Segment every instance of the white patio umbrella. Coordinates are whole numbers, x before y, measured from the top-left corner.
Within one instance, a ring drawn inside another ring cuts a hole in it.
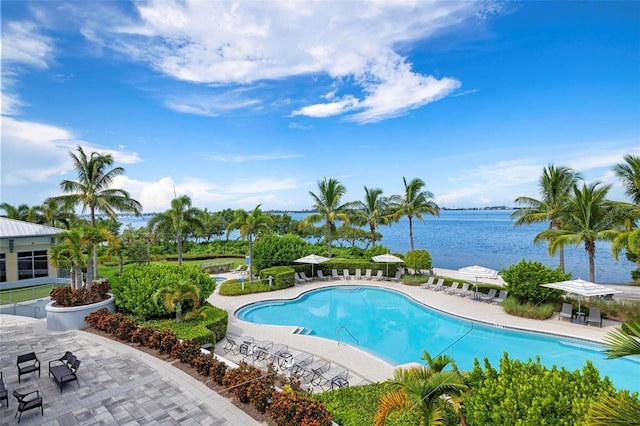
[[[475,279],[475,290],[477,294],[478,278],[497,278],[498,272],[497,270],[492,269],[485,267],[477,265],[472,265],[474,266],[469,266],[458,269],[458,273],[465,275],[473,276]]]
[[[394,255],[390,254],[383,254],[381,255],[373,256],[372,259],[374,262],[381,263],[386,263],[387,265],[387,273],[386,275],[388,278],[389,274],[388,269],[389,263],[400,263],[404,262],[402,259]]]
[[[609,287],[580,279],[570,280],[559,282],[544,284],[540,285],[544,287],[562,290],[584,297],[588,297],[612,294],[621,293],[623,291]],[[577,312],[581,312],[581,300],[578,296],[579,307]]]
[[[315,264],[319,264],[327,261],[330,260],[329,258],[313,254],[311,254],[304,257],[294,260],[294,262],[301,263],[311,264],[312,266],[312,279],[314,276],[314,266]]]

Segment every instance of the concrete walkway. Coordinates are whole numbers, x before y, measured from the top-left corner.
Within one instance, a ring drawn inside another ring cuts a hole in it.
[[[13,390],[24,391],[39,390],[44,402],[44,417],[38,409],[23,413],[20,425],[140,425],[144,424],[163,425],[224,425],[235,426],[259,424],[229,401],[168,362],[118,342],[93,334],[81,331],[56,332],[47,330],[45,321],[10,315],[0,315],[0,368],[9,393],[9,406],[7,410],[5,400],[0,408],[0,425],[14,425],[17,403],[12,394]],[[79,387],[75,382],[63,385],[62,394],[54,379],[48,376],[48,362],[63,355],[67,350],[72,351],[82,362],[78,371]],[[41,377],[36,374],[23,375],[19,385],[16,364],[17,355],[34,351],[41,363]]]

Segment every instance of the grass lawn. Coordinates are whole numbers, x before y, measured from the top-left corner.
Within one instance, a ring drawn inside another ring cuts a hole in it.
[[[49,296],[53,288],[65,285],[67,284],[55,283],[57,284],[46,284],[37,286],[18,289],[0,291],[0,304],[18,303],[47,297]]]

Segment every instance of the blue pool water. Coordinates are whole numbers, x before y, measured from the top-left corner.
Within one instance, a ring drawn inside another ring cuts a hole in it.
[[[293,300],[287,301],[270,301],[251,304],[239,310],[236,315],[241,320],[256,323],[305,327],[310,330],[310,334],[337,340],[339,327],[345,326],[353,337],[343,329],[340,333],[340,340],[363,349],[395,365],[411,362],[421,362],[422,353],[426,348],[433,357],[443,351],[454,358],[459,367],[466,371],[472,368],[474,358],[488,358],[494,367],[499,367],[498,361],[506,351],[510,358],[525,360],[539,355],[543,364],[563,366],[570,370],[581,369],[588,359],[597,367],[602,376],[607,375],[617,387],[640,392],[640,361],[638,357],[607,361],[601,352],[601,346],[583,341],[525,332],[484,325],[434,311],[396,291],[371,287],[340,287],[325,288],[308,292]]]

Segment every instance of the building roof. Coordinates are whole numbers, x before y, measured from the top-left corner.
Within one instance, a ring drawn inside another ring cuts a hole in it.
[[[66,231],[65,230],[48,226],[1,217],[0,218],[0,238],[15,238],[41,236],[52,236]]]

